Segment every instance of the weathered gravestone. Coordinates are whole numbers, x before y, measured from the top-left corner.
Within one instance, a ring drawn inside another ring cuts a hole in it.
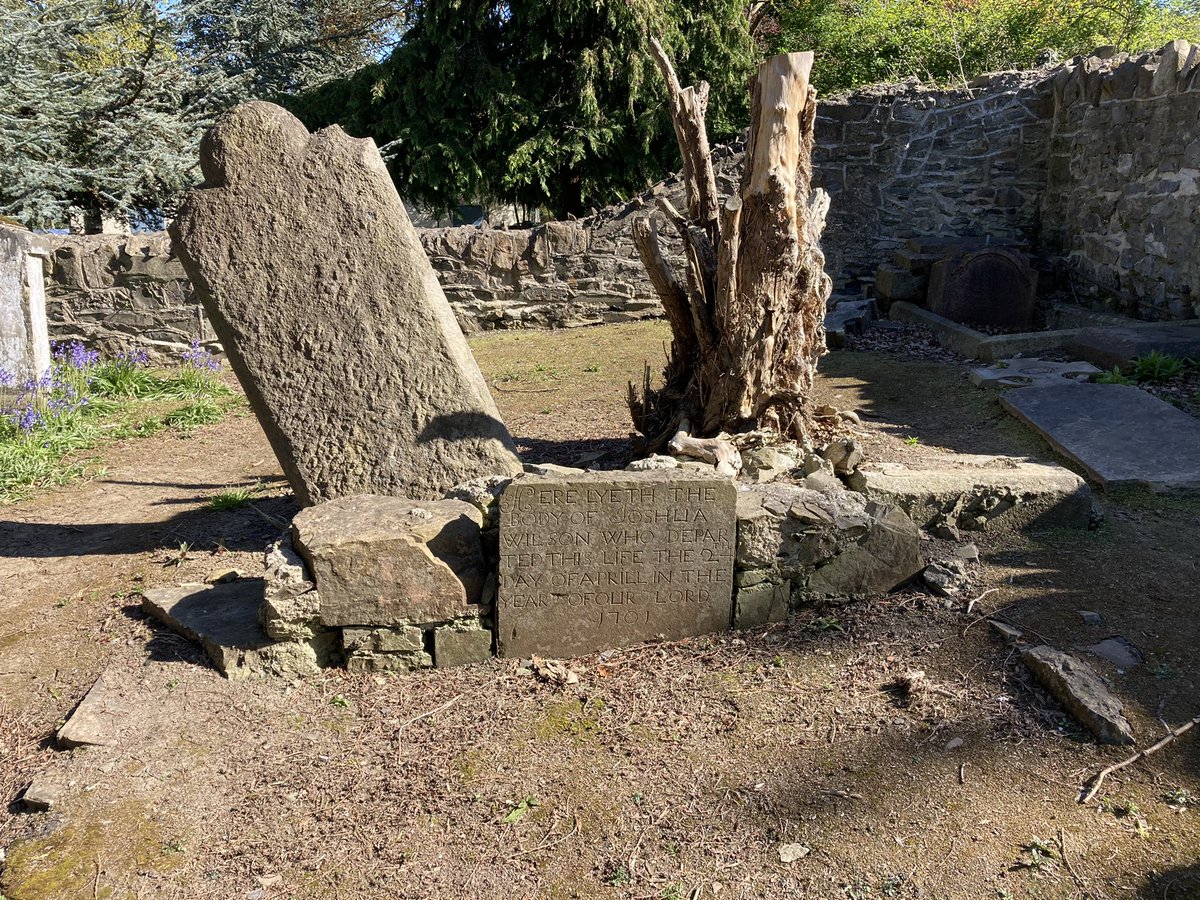
[[[519,473],[514,447],[375,145],[369,140],[352,139],[335,126],[310,135],[298,119],[276,105],[254,101],[235,108],[214,125],[200,145],[204,186],[190,194],[171,229],[182,263],[300,501],[306,505],[343,496],[369,493],[435,499],[451,486],[480,475]]]
[[[933,312],[960,323],[1024,329],[1032,328],[1036,295],[1037,275],[1024,255],[1013,250],[1001,248],[987,248],[957,253],[934,264],[931,271],[926,305]]]
[[[625,473],[589,473],[568,478],[520,477],[506,488],[500,499],[500,580],[496,612],[497,646],[500,656],[572,656],[603,648],[619,647],[661,636],[679,638],[724,630],[730,628],[736,532],[736,491],[732,483],[710,478],[672,477],[671,473]]]
[[[42,259],[35,237],[23,229],[0,224],[0,369],[13,379],[11,388],[44,375],[51,363],[47,327]],[[0,391],[6,386],[0,381]]]

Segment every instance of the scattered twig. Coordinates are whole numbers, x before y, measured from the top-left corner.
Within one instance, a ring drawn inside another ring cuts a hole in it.
[[[578,817],[572,814],[572,827],[570,831],[554,840],[550,841],[543,840],[541,844],[529,849],[521,851],[509,859],[515,859],[519,857],[551,848],[565,841],[578,832]]]
[[[972,600],[967,604],[966,611],[969,616],[972,613],[974,606],[990,594],[1000,590],[996,587],[987,590]]]
[[[248,508],[252,510],[269,522],[286,530],[291,530],[291,523],[279,517],[271,515],[260,509],[254,504],[249,504]]]
[[[396,737],[406,728],[416,722],[436,714],[448,708],[462,698],[463,694],[458,694],[442,704],[419,714],[401,723],[395,731]]]
[[[1066,853],[1064,834],[1062,828],[1057,829],[1057,838],[1059,849],[1061,859],[1077,886],[1082,889],[1085,887],[1085,882],[1074,868]]]
[[[965,762],[960,765],[958,773],[958,780],[960,785],[965,785],[965,770],[966,764]]]
[[[1167,735],[1154,744],[1123,760],[1100,771],[1084,785],[1078,801],[1082,805],[1094,798],[1106,777],[1152,755],[1172,742],[1200,723],[1200,715],[1198,715],[1174,729]]]
[[[537,388],[523,389],[505,388],[491,382],[491,387],[495,390],[502,392],[508,393],[527,394],[553,392],[560,388]]]

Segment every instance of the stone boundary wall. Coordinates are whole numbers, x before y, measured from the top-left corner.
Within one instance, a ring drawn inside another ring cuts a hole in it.
[[[927,91],[914,83],[876,87],[822,100],[817,116],[814,182],[833,197],[824,242],[828,269],[839,289],[857,290],[910,238],[938,234],[985,237],[1027,246],[1044,268],[1068,273],[1082,299],[1094,299],[1147,318],[1188,318],[1200,314],[1200,203],[1200,141],[1194,129],[1200,112],[1200,49],[1178,41],[1133,59],[1123,53],[1075,59],[1064,66],[983,76],[964,89]],[[682,186],[675,174],[635,198],[582,220],[552,223],[526,230],[464,227],[421,230],[421,240],[464,329],[534,326],[559,327],[634,320],[661,314],[631,240],[631,219],[648,213],[660,195],[683,207]],[[161,353],[214,337],[163,234],[47,237],[52,249],[46,292],[51,340],[76,338],[112,351],[136,344]],[[737,189],[744,153],[740,141],[714,149],[718,188],[725,196]],[[669,240],[669,255],[680,252]]]
[[[159,357],[173,356],[197,339],[207,344],[216,339],[165,232],[128,235],[45,235],[50,260],[47,273],[46,298],[51,341],[79,340],[110,354],[137,346]]]
[[[1063,255],[1072,271],[1079,275],[1077,289],[1117,299],[1123,313],[1154,319],[1190,318],[1200,314],[1200,80],[1200,49],[1178,39],[1157,52],[1132,58],[1125,54],[1080,59],[1058,70],[1052,79],[1056,111],[1049,147],[1049,169],[1041,213],[1043,248]]]

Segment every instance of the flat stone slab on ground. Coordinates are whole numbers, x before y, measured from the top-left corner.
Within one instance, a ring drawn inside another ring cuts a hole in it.
[[[335,126],[310,135],[299,120],[274,103],[243,103],[221,117],[200,144],[204,185],[189,193],[170,230],[185,269],[302,506],[354,494],[384,494],[436,499],[452,486],[478,476],[521,472],[514,446],[377,148],[370,139],[352,139]]]
[[[131,707],[123,698],[115,685],[105,675],[101,675],[58,731],[56,741],[59,747],[70,748],[85,746],[115,746],[118,741],[118,733],[122,722],[130,713]]]
[[[976,530],[994,527],[1017,528],[1035,525],[1088,528],[1093,518],[1094,497],[1082,477],[1057,464],[999,456],[956,454],[943,462],[911,467],[901,463],[866,463],[851,478],[851,487],[877,501],[897,505],[919,525],[929,526],[936,518],[961,529]]]
[[[1074,381],[1090,381],[1092,377],[1101,374],[1101,370],[1090,363],[1077,361],[1067,362],[1046,361],[1035,357],[1031,358],[1018,357],[1002,360],[989,366],[972,368],[968,379],[977,386],[988,388],[1014,388],[1045,384],[1056,384],[1064,379]]]
[[[269,651],[274,643],[263,630],[257,615],[263,598],[263,581],[258,579],[213,585],[191,584],[146,590],[142,606],[148,613],[171,629],[200,645],[219,671],[231,679],[270,670]]]
[[[1156,350],[1179,358],[1200,358],[1200,324],[1178,323],[1140,324],[1121,327],[1115,326],[1086,327],[1080,330],[1067,344],[1068,351],[1107,370],[1115,367],[1128,368],[1132,360]]]
[[[658,637],[680,638],[730,629],[732,618],[732,592],[736,534],[736,489],[729,481],[664,472],[586,473],[562,478],[528,476],[514,480],[501,495],[499,587],[496,614],[498,655],[567,657],[601,649],[625,646]]]
[[[1056,450],[1083,466],[1094,480],[1106,487],[1139,485],[1158,490],[1200,489],[1200,421],[1134,386],[1111,384],[1086,384],[1066,382],[1060,385],[1031,387],[1006,393],[1000,400],[1006,409],[1043,435]]]

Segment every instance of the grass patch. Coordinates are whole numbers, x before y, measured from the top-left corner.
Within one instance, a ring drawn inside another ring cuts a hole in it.
[[[207,504],[209,508],[218,511],[228,511],[242,508],[257,498],[263,489],[262,483],[248,486],[231,487],[212,496]]]
[[[219,361],[196,343],[184,353],[178,366],[151,368],[145,351],[126,352],[106,361],[77,342],[55,345],[51,369],[40,379],[19,384],[13,376],[0,369],[0,504],[18,501],[41,489],[65,484],[96,472],[97,455],[87,453],[104,443],[126,438],[151,436],[169,428],[185,432],[220,420],[234,395],[219,379]]]

